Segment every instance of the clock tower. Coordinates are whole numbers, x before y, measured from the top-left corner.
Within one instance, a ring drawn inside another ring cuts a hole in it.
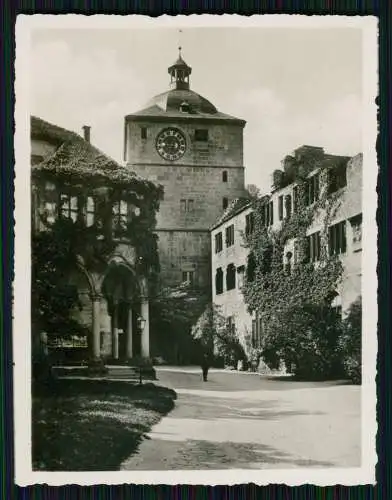
[[[190,88],[191,67],[183,60],[180,47],[178,60],[167,69],[170,76],[170,89],[152,98],[142,110],[125,117],[124,144],[124,159],[128,166],[139,175],[164,187],[164,196],[157,217],[156,231],[159,237],[158,245],[161,270],[161,286],[174,286],[186,281],[198,286],[211,286],[210,267],[211,254],[209,228],[223,212],[232,200],[245,195],[243,155],[243,132],[245,121],[220,112],[213,104]]]

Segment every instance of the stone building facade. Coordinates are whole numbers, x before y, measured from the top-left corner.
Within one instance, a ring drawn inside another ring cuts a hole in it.
[[[169,90],[152,98],[142,110],[125,117],[124,140],[124,159],[128,167],[144,177],[163,186],[164,195],[157,218],[157,229],[162,286],[175,286],[185,282],[202,287],[208,287],[211,281],[210,258],[210,239],[209,228],[233,199],[244,195],[243,132],[245,121],[222,113],[209,101],[190,89],[189,79],[192,70],[183,60],[180,53],[178,60],[168,70],[171,81]]]
[[[320,148],[304,146],[295,150],[294,157],[300,165],[303,158],[308,166],[306,174],[310,188],[311,202],[319,198],[325,189],[339,194],[338,201],[329,221],[328,243],[329,251],[339,255],[343,266],[343,279],[338,288],[333,304],[345,316],[350,306],[361,294],[362,206],[362,153],[351,158],[328,155]],[[250,200],[235,200],[223,215],[211,228],[213,304],[218,305],[231,326],[235,329],[246,352],[252,347],[259,347],[262,333],[262,326],[257,316],[248,313],[241,290],[246,274],[249,251],[244,244],[244,234],[253,229],[252,207]],[[287,157],[284,163],[285,171],[275,171],[273,188],[270,196],[266,197],[265,212],[265,224],[273,229],[278,229],[284,219],[290,216],[295,208],[296,185],[295,175],[287,175],[290,171],[288,163],[292,157]],[[309,243],[309,258],[316,263],[320,260],[320,236],[325,220],[325,211],[321,210],[307,231]],[[287,243],[284,253],[285,265],[295,262],[299,257],[294,238]],[[328,178],[319,173],[328,171],[321,167],[326,167],[331,174]],[[286,171],[286,181],[283,179]]]
[[[119,165],[90,144],[89,127],[85,128],[84,138],[74,133],[35,117],[31,117],[31,145],[32,235],[49,230],[51,225],[61,217],[72,220],[74,224],[82,224],[86,231],[97,227],[97,244],[109,234],[113,244],[113,249],[99,268],[90,265],[79,255],[78,264],[64,278],[69,285],[76,287],[81,305],[73,311],[74,318],[90,332],[87,340],[90,354],[94,358],[130,359],[135,356],[149,357],[150,351],[149,316],[149,282],[148,273],[141,273],[138,264],[138,254],[135,247],[122,232],[117,232],[119,226],[151,213],[151,198],[146,198],[145,193],[155,193],[158,188],[154,184],[129,173],[128,169]],[[120,193],[115,199],[109,197],[109,180],[113,174],[119,178],[130,179],[126,200]],[[103,208],[111,216],[103,221],[100,217]],[[127,201],[131,192],[137,201],[133,206]],[[71,183],[63,184],[64,177],[71,179]]]

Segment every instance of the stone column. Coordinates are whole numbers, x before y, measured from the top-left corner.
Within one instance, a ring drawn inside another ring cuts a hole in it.
[[[100,322],[101,340],[101,356],[106,358],[111,356],[112,350],[112,341],[111,336],[112,338],[111,325],[111,318],[108,311],[108,307],[107,300],[102,297],[101,302]]]
[[[133,339],[133,324],[132,322],[133,318],[133,314],[132,305],[130,304],[129,303],[128,310],[127,328],[126,335],[126,358],[130,360],[133,356],[133,347],[132,343]]]
[[[93,325],[92,330],[92,338],[93,336],[92,345],[92,354],[94,359],[100,358],[100,305],[101,297],[98,295],[94,295],[90,298],[92,298],[92,321]]]
[[[113,306],[112,321],[112,355],[114,359],[118,359],[119,357],[119,344],[118,323],[118,304],[115,303]]]
[[[141,316],[145,321],[145,325],[143,330],[141,333],[141,353],[142,357],[149,357],[150,353],[150,349],[149,328],[149,302],[147,298],[143,298],[141,304]]]

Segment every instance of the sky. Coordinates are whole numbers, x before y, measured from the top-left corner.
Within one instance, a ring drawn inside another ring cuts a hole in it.
[[[247,120],[244,135],[244,159],[246,183],[256,184],[262,192],[270,191],[272,170],[280,167],[281,160],[299,146],[306,144],[324,147],[326,152],[333,154],[354,155],[362,151],[362,36],[359,28],[320,28],[316,29],[286,28],[185,28],[180,36],[178,29],[161,27],[156,29],[39,29],[33,30],[30,59],[31,77],[31,113],[62,127],[81,133],[82,125],[91,125],[91,143],[122,164],[124,116],[141,109],[152,96],[168,90],[170,81],[167,69],[178,57],[177,47],[181,42],[183,59],[192,67],[191,89],[209,99],[220,111]]]

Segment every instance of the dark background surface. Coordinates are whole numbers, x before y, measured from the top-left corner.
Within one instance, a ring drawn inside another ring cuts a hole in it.
[[[392,114],[391,83],[392,9],[390,0],[368,1],[363,0],[285,1],[281,0],[257,1],[190,0],[164,1],[143,0],[123,1],[65,1],[3,0],[0,12],[1,40],[0,62],[1,80],[0,133],[1,175],[0,188],[1,209],[2,265],[0,273],[2,288],[0,375],[1,382],[0,391],[2,406],[0,426],[0,440],[2,453],[0,479],[0,497],[6,499],[97,499],[154,498],[203,499],[212,498],[243,499],[247,498],[306,499],[334,500],[339,499],[392,498],[391,483],[391,400],[390,381],[391,345],[390,341],[391,323],[391,250],[392,246],[391,223],[391,124]],[[282,486],[257,487],[250,485],[212,487],[164,486],[150,487],[128,486],[62,487],[34,486],[27,488],[19,488],[14,485],[13,456],[11,295],[13,273],[14,238],[13,229],[13,181],[14,173],[13,130],[14,96],[13,92],[15,43],[14,38],[15,19],[18,13],[30,14],[37,13],[126,14],[137,13],[151,16],[202,13],[218,14],[229,13],[248,15],[263,13],[306,14],[375,15],[379,17],[380,54],[379,58],[380,76],[378,157],[380,166],[378,223],[379,233],[379,259],[378,272],[379,278],[378,381],[378,449],[377,486],[351,487],[338,486],[322,488],[309,485],[292,488]]]

